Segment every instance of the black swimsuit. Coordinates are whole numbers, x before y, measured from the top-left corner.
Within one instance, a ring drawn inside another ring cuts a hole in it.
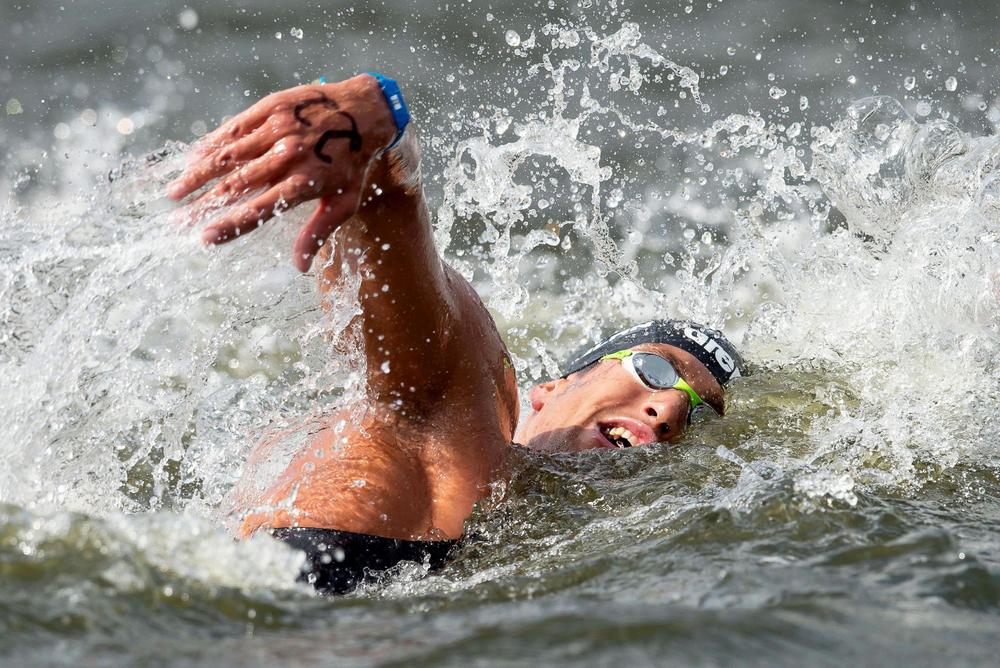
[[[268,530],[272,536],[306,553],[307,558],[298,579],[311,584],[320,592],[342,594],[350,592],[363,582],[376,581],[381,573],[403,561],[412,561],[429,565],[432,571],[443,567],[460,541],[456,540],[436,541],[409,541],[321,528],[301,527],[287,527]]]

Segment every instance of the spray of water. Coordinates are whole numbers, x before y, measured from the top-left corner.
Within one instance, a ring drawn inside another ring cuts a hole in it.
[[[480,288],[507,334],[525,383],[556,372],[558,358],[596,338],[605,326],[665,315],[688,317],[728,329],[762,374],[812,374],[811,396],[791,402],[782,419],[799,421],[806,446],[794,454],[766,450],[770,469],[788,471],[802,496],[852,501],[858,486],[918,486],[927,474],[964,463],[993,464],[993,405],[997,399],[996,140],[971,140],[944,122],[917,123],[890,99],[861,100],[832,128],[775,125],[751,113],[712,119],[695,73],[643,43],[638,25],[626,24],[607,35],[586,26],[550,25],[541,32],[551,43],[524,80],[545,80],[548,93],[533,116],[513,120],[500,109],[481,117],[478,134],[451,146],[435,228],[440,249]],[[294,214],[224,249],[205,251],[168,222],[161,187],[183,162],[184,146],[170,145],[154,161],[127,160],[100,184],[70,198],[26,208],[13,199],[0,215],[0,351],[0,450],[7,465],[0,472],[0,501],[26,506],[54,506],[99,515],[169,508],[213,517],[255,442],[357,395],[360,376],[348,356],[331,355],[322,330],[342,331],[356,305],[348,285],[325,316],[318,306],[311,279],[295,275],[285,256],[298,219]],[[628,142],[693,150],[694,173],[680,185],[615,172],[600,142],[611,133]],[[679,97],[705,114],[703,128],[689,130],[663,125],[663,114],[637,112],[614,96],[641,101],[645,85],[675,84]],[[751,425],[722,451],[759,453],[768,431],[751,427],[773,397],[754,390],[752,378],[733,388],[734,423]],[[736,195],[732,208],[701,205],[697,194],[707,188]],[[846,215],[846,226],[829,226],[831,203]]]
[[[828,409],[810,424],[811,455],[785,462],[800,471],[797,486],[806,494],[852,499],[855,483],[909,487],[960,463],[994,464],[993,409],[997,396],[997,273],[994,168],[998,144],[994,138],[970,139],[944,120],[918,123],[892,98],[870,98],[853,103],[834,127],[772,124],[755,115],[733,115],[711,122],[704,131],[686,131],[635,118],[613,101],[600,101],[592,90],[641,92],[643,84],[666,71],[700,104],[698,77],[642,43],[637,26],[628,24],[605,38],[583,29],[584,38],[567,38],[567,28],[550,26],[554,47],[538,67],[551,78],[551,94],[539,120],[515,126],[516,140],[506,142],[489,133],[460,143],[448,174],[446,196],[439,212],[439,243],[447,249],[456,220],[486,220],[477,266],[486,267],[491,305],[514,334],[518,368],[532,379],[553,374],[566,350],[593,340],[604,327],[667,314],[693,318],[734,331],[755,363],[767,372],[822,371],[814,391]],[[582,127],[611,118],[637,141],[665,141],[702,150],[701,179],[743,192],[742,204],[716,218],[728,244],[714,245],[711,230],[696,239],[693,227],[708,228],[714,213],[685,197],[657,196],[662,185],[645,182],[644,202],[624,218],[613,213],[629,183],[602,163],[601,148],[580,140]],[[672,276],[640,271],[637,256],[673,246],[641,235],[664,208],[692,222],[661,264],[676,269]],[[545,205],[545,181],[554,177],[568,179],[574,217],[525,232],[517,244],[510,241],[518,226]],[[571,262],[571,236],[565,228],[586,240],[597,274],[560,279],[545,255],[525,261],[537,247]],[[589,42],[590,60],[553,57],[567,43]],[[541,157],[547,169],[518,179],[518,165]],[[845,214],[846,225],[828,229],[832,205]],[[609,68],[615,57],[625,60],[627,70]]]

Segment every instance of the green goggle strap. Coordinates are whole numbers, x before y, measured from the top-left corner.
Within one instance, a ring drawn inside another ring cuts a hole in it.
[[[691,409],[693,409],[704,402],[696,392],[678,373],[678,381],[669,389],[676,389],[681,390],[687,393],[690,399]],[[628,357],[632,356],[635,351],[629,350],[622,350],[601,357],[599,361],[603,361],[612,359],[617,360],[623,360]]]

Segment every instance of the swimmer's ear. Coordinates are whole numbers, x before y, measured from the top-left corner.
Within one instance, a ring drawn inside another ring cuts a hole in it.
[[[529,392],[529,398],[531,403],[532,409],[536,412],[540,411],[562,380],[559,380],[541,383],[532,387]]]

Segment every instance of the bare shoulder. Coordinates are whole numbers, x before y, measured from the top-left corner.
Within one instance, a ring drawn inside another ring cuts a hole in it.
[[[431,506],[431,495],[417,443],[410,440],[414,435],[406,422],[391,425],[373,416],[375,411],[368,410],[360,419],[346,411],[324,418],[321,429],[310,428],[308,433],[287,435],[295,452],[279,474],[273,475],[252,506],[248,506],[239,533],[246,536],[263,527],[309,526],[408,539],[427,532],[432,524],[428,510]]]

